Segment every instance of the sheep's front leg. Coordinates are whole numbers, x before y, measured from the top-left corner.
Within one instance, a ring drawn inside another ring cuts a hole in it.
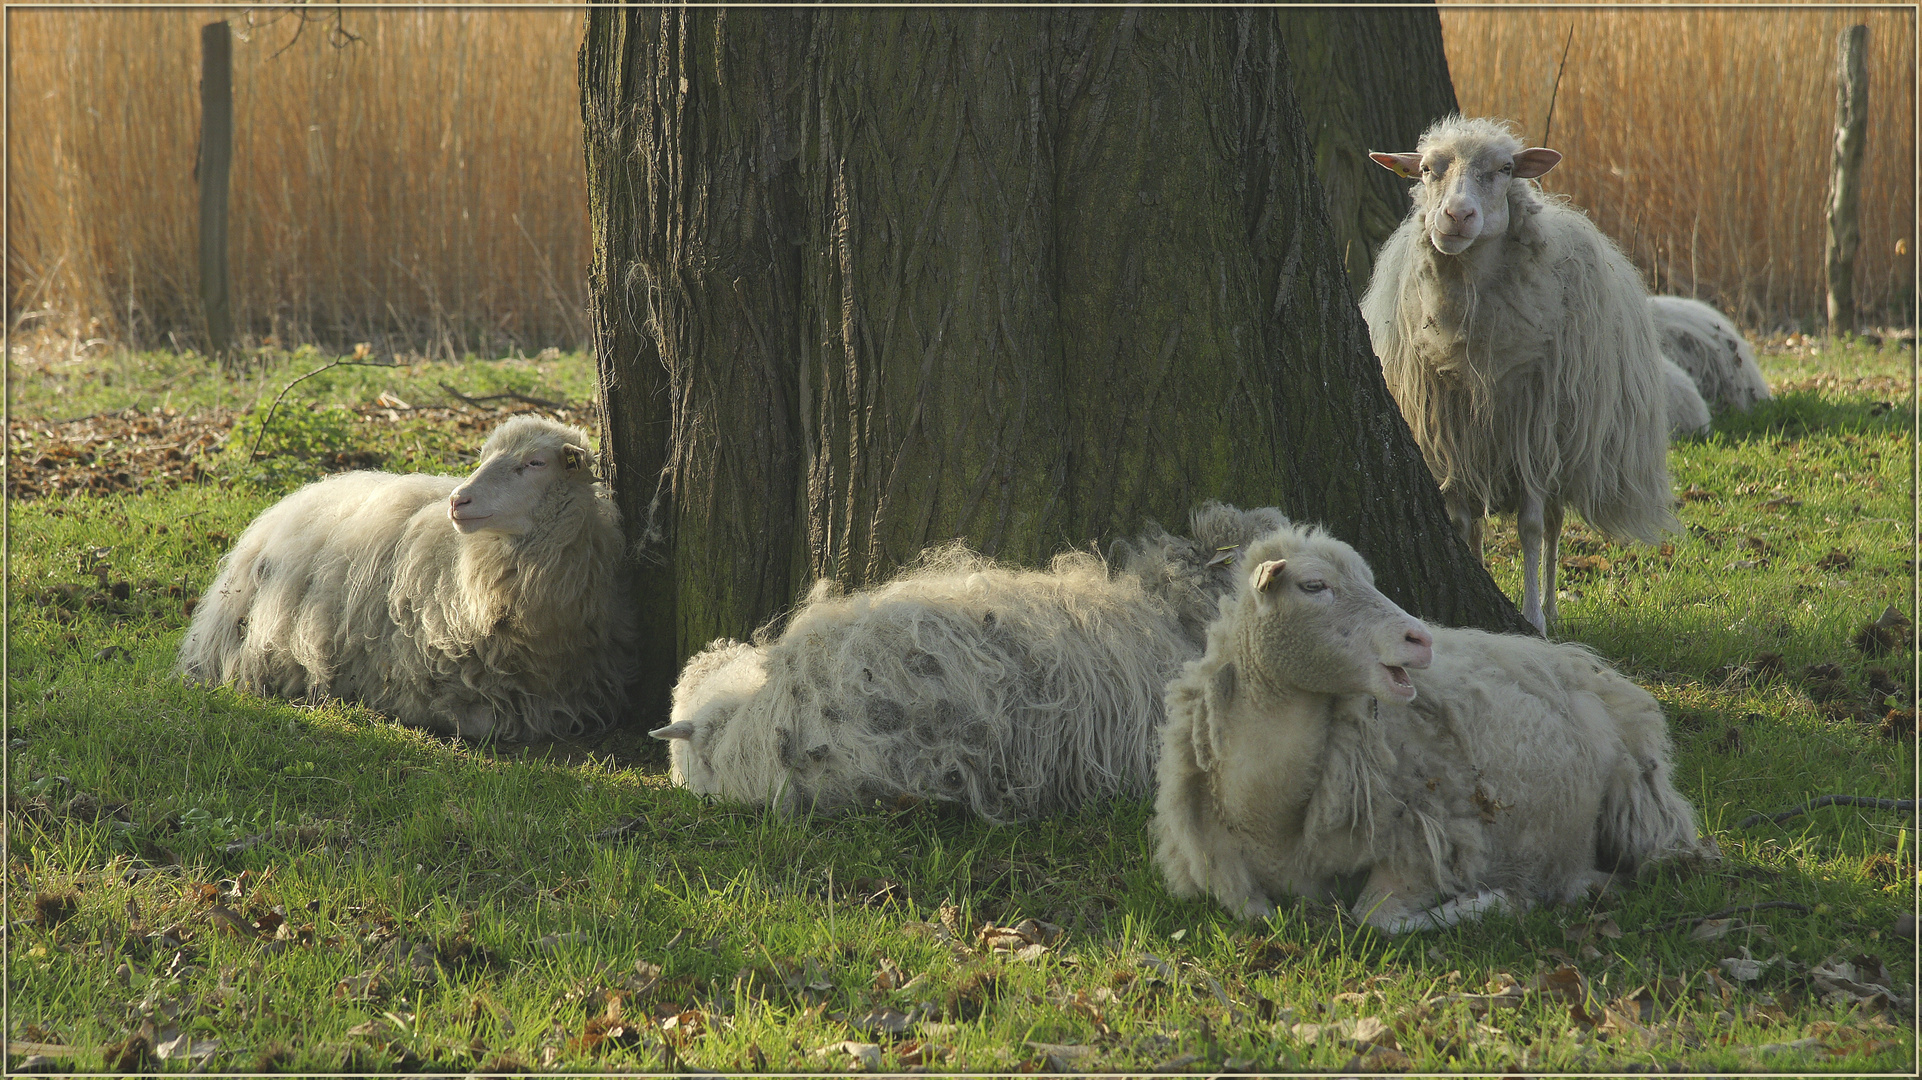
[[[1512,905],[1506,895],[1499,891],[1482,891],[1477,893],[1458,896],[1426,912],[1422,916],[1428,925],[1438,928],[1447,928],[1464,921],[1478,921],[1484,914],[1502,910]],[[1524,903],[1519,907],[1525,910],[1528,905]]]
[[[1518,530],[1522,551],[1524,588],[1523,615],[1537,631],[1546,637],[1546,622],[1543,612],[1541,584],[1541,561],[1544,524],[1544,501],[1540,494],[1531,491],[1524,493],[1518,516]]]
[[[1545,555],[1543,596],[1544,604],[1544,631],[1554,628],[1558,622],[1557,579],[1559,535],[1564,521],[1563,509],[1558,499],[1545,500],[1543,518]]]
[[[1470,506],[1466,500],[1451,495],[1445,499],[1445,506],[1452,522],[1464,542],[1479,561],[1483,561],[1482,526],[1484,516],[1479,507]]]

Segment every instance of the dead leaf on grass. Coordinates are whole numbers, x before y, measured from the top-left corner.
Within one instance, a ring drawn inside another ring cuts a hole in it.
[[[551,952],[556,951],[563,946],[587,940],[589,936],[585,931],[571,931],[550,933],[543,936],[533,944],[536,949],[545,952]]]
[[[977,936],[978,947],[989,951],[1015,953],[1019,959],[1034,959],[1063,937],[1064,931],[1060,926],[1028,917],[1012,927],[1000,927],[990,923],[984,924]]]
[[[946,996],[946,1015],[949,1019],[970,1022],[979,1018],[989,1005],[999,996],[1001,989],[999,977],[993,972],[977,970],[964,977]]]
[[[1297,943],[1268,940],[1264,940],[1250,947],[1244,969],[1251,974],[1279,969],[1282,965],[1296,961],[1305,955],[1305,949]]]
[[[1890,604],[1876,620],[1863,624],[1851,639],[1852,646],[1866,655],[1875,656],[1910,648],[1913,643],[1913,629],[1910,619]]]
[[[1746,946],[1737,946],[1737,954],[1720,960],[1718,965],[1728,978],[1736,982],[1752,982],[1758,979],[1769,966],[1781,958],[1779,954],[1766,960],[1756,960]]]
[[[873,988],[878,991],[888,992],[902,989],[912,980],[892,959],[881,957],[878,962],[873,981]]]
[[[1824,1003],[1834,1005],[1867,1004],[1877,1009],[1905,1002],[1892,988],[1893,981],[1886,967],[1878,957],[1864,956],[1852,960],[1836,955],[1809,969],[1809,976]]]
[[[882,1061],[882,1048],[876,1044],[849,1040],[829,1044],[818,1048],[812,1052],[814,1056],[827,1057],[845,1055],[864,1071],[873,1072],[880,1068]]]
[[[910,1067],[931,1067],[951,1056],[955,1050],[951,1047],[925,1041],[909,1041],[898,1048],[897,1055],[902,1065]]]
[[[365,1000],[380,996],[383,990],[379,970],[369,970],[338,980],[333,993],[334,997],[349,1000]]]
[[[864,1035],[871,1037],[901,1038],[913,1027],[914,1019],[911,1015],[890,1007],[880,1007],[855,1015],[828,1013],[829,1018],[840,1021]]]
[[[1408,1056],[1397,1049],[1378,1045],[1371,1048],[1365,1053],[1350,1059],[1343,1067],[1343,1071],[1369,1073],[1404,1072],[1413,1068],[1413,1062]]]
[[[1853,559],[1852,555],[1838,548],[1832,548],[1813,564],[1817,569],[1836,571],[1845,571],[1853,568]]]
[[[201,1061],[212,1056],[219,1048],[219,1041],[215,1039],[194,1040],[190,1033],[183,1033],[172,1039],[155,1044],[153,1048],[154,1056],[163,1061],[178,1061],[182,1060]]]
[[[1623,932],[1610,913],[1601,913],[1592,916],[1585,921],[1563,929],[1564,939],[1572,942],[1585,943],[1597,938],[1617,940],[1623,936]]]
[[[255,927],[237,912],[221,904],[216,904],[207,909],[207,914],[219,928],[230,934],[246,938],[252,938],[258,936]]]

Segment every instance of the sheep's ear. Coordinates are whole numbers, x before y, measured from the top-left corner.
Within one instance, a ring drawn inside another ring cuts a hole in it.
[[[650,736],[664,741],[676,739],[690,739],[694,731],[694,726],[690,721],[682,720],[649,732]]]
[[[584,448],[571,444],[565,444],[563,448],[563,459],[566,470],[572,472],[587,467],[590,471],[594,458],[592,453]]]
[[[1513,157],[1514,177],[1527,179],[1538,177],[1548,172],[1561,160],[1563,155],[1559,152],[1545,147],[1536,147],[1522,150]]]
[[[1378,164],[1407,179],[1416,179],[1420,176],[1421,157],[1420,153],[1391,153],[1370,151],[1369,157]]]
[[[1285,568],[1285,560],[1272,560],[1260,564],[1254,571],[1251,577],[1251,584],[1257,592],[1268,592],[1279,578],[1281,573]]]

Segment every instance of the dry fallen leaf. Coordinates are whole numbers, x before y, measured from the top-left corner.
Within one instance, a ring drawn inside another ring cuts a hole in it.
[[[1901,999],[1891,987],[1892,980],[1885,966],[1877,958],[1865,957],[1858,963],[1840,956],[1833,956],[1809,969],[1809,975],[1824,1003],[1841,1006],[1859,1003],[1887,1006]]]
[[[815,1049],[812,1053],[816,1056],[826,1057],[841,1054],[849,1056],[862,1070],[870,1072],[877,1071],[882,1064],[882,1048],[875,1044],[849,1040],[829,1044]]]
[[[1076,1066],[1076,1062],[1094,1056],[1099,1052],[1096,1046],[1053,1044],[1030,1040],[1024,1045],[1040,1054],[1046,1071],[1056,1073],[1071,1073],[1087,1071]]]
[[[1385,1022],[1375,1017],[1363,1017],[1354,1021],[1349,1037],[1355,1042],[1394,1049],[1399,1047],[1394,1032]]]
[[[158,1043],[153,1047],[155,1056],[162,1060],[203,1060],[210,1057],[218,1050],[219,1044],[218,1040],[209,1039],[195,1041],[191,1035],[183,1033],[173,1040]]]
[[[910,1067],[930,1067],[953,1054],[953,1048],[929,1042],[911,1041],[903,1044],[898,1050],[898,1056],[902,1065]]]
[[[1767,960],[1756,961],[1746,946],[1737,946],[1739,955],[1722,959],[1718,965],[1731,979],[1737,982],[1752,982],[1759,978],[1766,968],[1781,957],[1773,957]]]
[[[1372,1047],[1365,1053],[1352,1058],[1344,1067],[1344,1071],[1369,1073],[1398,1072],[1408,1071],[1413,1068],[1413,1062],[1407,1055],[1396,1049],[1385,1046],[1378,1045]]]
[[[850,1015],[830,1013],[828,1018],[840,1021],[869,1037],[881,1036],[897,1038],[906,1034],[913,1025],[914,1021],[911,1015],[890,1007],[874,1008],[862,1014]]]

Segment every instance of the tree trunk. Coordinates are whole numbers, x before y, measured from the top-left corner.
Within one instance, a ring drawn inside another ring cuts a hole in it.
[[[593,9],[581,63],[595,257],[591,280],[613,478],[639,567],[643,620],[662,631],[645,658],[656,680],[640,709],[658,710],[679,660],[716,636],[745,636],[784,610],[817,577],[854,587],[884,579],[927,546],[956,538],[1020,564],[1136,532],[1151,518],[1177,528],[1203,499],[1278,506],[1298,520],[1320,521],[1370,559],[1383,591],[1414,612],[1445,623],[1520,630],[1525,624],[1450,527],[1437,490],[1382,381],[1331,236],[1284,56],[1284,13],[1253,9]]]
[[[1405,8],[1297,8],[1281,14],[1279,21],[1314,166],[1324,192],[1335,246],[1356,298],[1366,291],[1376,252],[1407,214],[1410,202],[1407,183],[1368,159],[1368,151],[1412,152],[1421,133],[1433,122],[1459,109],[1447,67],[1438,8],[1431,6]]]
[[[1837,101],[1826,253],[1829,328],[1832,335],[1854,331],[1856,318],[1853,284],[1854,259],[1859,245],[1859,173],[1864,154],[1867,118],[1868,74],[1866,68],[1867,25],[1854,25],[1840,32],[1837,42]]]
[[[199,192],[198,243],[199,291],[205,317],[208,355],[224,363],[228,357],[232,336],[228,247],[228,210],[233,140],[232,78],[231,73],[232,33],[224,19],[202,26],[201,137],[195,172]]]

